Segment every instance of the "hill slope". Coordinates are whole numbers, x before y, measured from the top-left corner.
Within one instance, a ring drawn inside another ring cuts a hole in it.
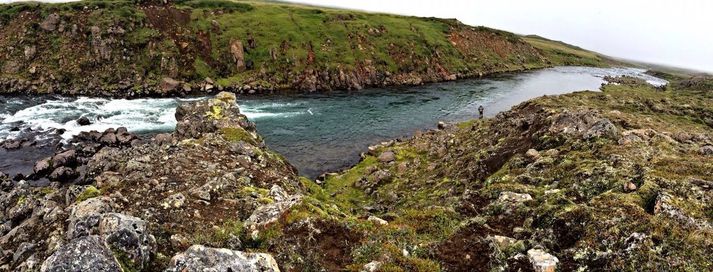
[[[369,86],[408,85],[557,65],[607,65],[604,60],[587,51],[569,48],[566,54],[556,50],[554,42],[521,37],[512,33],[481,27],[471,27],[454,20],[408,17],[269,2],[238,2],[218,0],[169,1],[169,4],[137,3],[129,1],[87,1],[58,4],[21,3],[0,5],[0,92],[54,93],[117,96],[152,96],[215,91],[220,87],[238,91],[294,90],[303,91],[342,89],[358,89]]]

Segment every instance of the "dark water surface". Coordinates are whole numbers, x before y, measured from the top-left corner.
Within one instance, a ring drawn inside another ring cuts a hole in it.
[[[583,90],[597,90],[603,82],[604,75],[628,75],[643,78],[658,86],[667,82],[644,74],[644,70],[624,68],[557,67],[529,72],[503,75],[487,79],[464,80],[411,87],[367,89],[356,92],[335,92],[327,94],[313,94],[260,97],[239,97],[240,110],[256,123],[259,131],[271,148],[281,153],[305,175],[313,177],[327,171],[334,171],[351,165],[358,161],[358,155],[370,145],[384,140],[408,136],[419,130],[434,128],[438,121],[462,121],[477,117],[477,107],[483,104],[487,116],[494,115],[524,101],[538,96],[560,94]],[[176,105],[185,99],[117,99],[49,97],[33,98],[0,96],[0,139],[17,137],[19,132],[13,132],[11,128],[42,130],[61,128],[68,130],[62,137],[68,138],[82,130],[101,130],[111,127],[125,126],[131,131],[141,133],[153,133],[171,131],[175,125],[173,117]],[[82,115],[92,120],[93,125],[82,127],[77,125],[75,120]],[[0,158],[0,172],[9,163]]]

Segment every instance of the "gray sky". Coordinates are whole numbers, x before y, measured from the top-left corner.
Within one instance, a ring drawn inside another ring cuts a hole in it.
[[[560,40],[608,55],[625,58],[713,72],[713,0],[681,0],[673,1],[651,0],[609,0],[587,1],[559,0],[534,1],[494,0],[439,0],[435,1],[417,0],[288,0],[294,2],[409,15],[454,18],[471,25],[482,25],[523,34],[537,34],[551,39]]]
[[[454,18],[471,25],[482,25],[523,34],[535,34],[556,40],[560,40],[608,55],[625,58],[713,72],[713,4],[711,0],[678,0],[674,1],[652,0],[614,0],[582,1],[564,0],[522,1],[508,0],[319,0],[286,0],[293,2],[408,15]],[[0,0],[1,3],[14,0]]]

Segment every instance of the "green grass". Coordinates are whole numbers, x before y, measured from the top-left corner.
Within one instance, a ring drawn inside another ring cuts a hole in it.
[[[295,89],[305,73],[312,71],[335,78],[358,74],[365,70],[409,77],[415,75],[431,81],[455,74],[474,76],[491,73],[544,67],[554,64],[568,64],[602,66],[601,60],[593,53],[564,46],[554,47],[542,42],[533,43],[551,63],[544,62],[537,52],[517,34],[484,27],[471,27],[454,20],[412,17],[308,6],[268,1],[182,0],[168,7],[151,5],[149,1],[137,5],[135,1],[86,1],[54,4],[20,3],[0,5],[0,21],[5,39],[0,39],[0,48],[21,48],[30,44],[41,45],[32,61],[17,59],[27,65],[44,64],[40,72],[62,77],[63,89],[70,89],[79,83],[76,79],[89,78],[98,85],[110,88],[125,79],[138,79],[134,86],[157,86],[161,78],[166,76],[197,84],[208,76],[223,86],[242,86],[246,84],[258,84],[271,89]],[[78,33],[88,34],[93,26],[100,26],[101,38],[114,41],[107,45],[111,50],[109,59],[97,61],[95,44],[89,35],[70,35],[70,31],[47,33],[36,27],[51,13],[58,13],[66,26],[78,25]],[[255,65],[252,69],[237,69],[230,50],[230,43],[238,40],[245,46],[244,60]],[[456,46],[451,40],[454,34],[470,37],[478,42],[464,48]],[[23,57],[19,52],[13,51],[1,63]],[[2,75],[8,78],[27,78],[26,72]],[[16,34],[27,28],[26,24],[32,26],[29,33],[21,38]],[[337,87],[351,84],[346,77]],[[118,27],[124,31],[109,33],[109,29]],[[20,13],[30,15],[17,20]],[[254,40],[255,47],[249,46],[249,40]]]

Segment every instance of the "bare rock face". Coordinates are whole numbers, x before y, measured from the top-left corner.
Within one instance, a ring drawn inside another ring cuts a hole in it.
[[[73,240],[61,247],[53,254],[45,260],[41,267],[40,271],[44,272],[77,271],[100,271],[111,272],[115,271],[119,272],[123,270],[109,248],[99,236],[85,236]]]
[[[244,52],[244,48],[242,42],[239,40],[234,40],[236,41],[232,41],[230,47],[230,51],[233,57],[236,64],[236,67],[238,71],[244,71],[246,67],[245,68]]]
[[[276,261],[270,254],[262,253],[249,253],[221,248],[211,248],[198,245],[193,245],[188,250],[173,257],[171,261],[171,267],[165,271],[171,272],[188,271],[251,271],[274,272],[280,271]]]

